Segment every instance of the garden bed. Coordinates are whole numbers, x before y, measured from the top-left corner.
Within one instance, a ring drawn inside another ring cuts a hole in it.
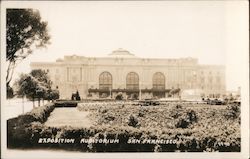
[[[37,113],[40,117],[35,120],[25,120],[24,125],[21,117],[11,120],[20,121],[13,125],[14,122],[8,121],[8,148],[51,148],[81,151],[86,152],[174,152],[178,151],[199,152],[207,151],[234,152],[240,152],[241,145],[240,130],[240,107],[236,105],[226,106],[213,106],[204,104],[200,104],[170,103],[164,105],[143,107],[122,103],[118,104],[114,102],[109,104],[94,104],[78,103],[77,108],[57,108],[51,113],[49,118],[45,120],[42,116]],[[58,142],[59,139],[72,140],[72,143],[66,143]],[[107,140],[113,140],[116,142],[110,143],[102,143]],[[96,142],[87,142],[85,141],[98,141]],[[90,120],[82,122],[88,118]],[[143,141],[152,141],[148,143]],[[130,142],[137,141],[137,143]],[[66,123],[66,126],[62,126]]]

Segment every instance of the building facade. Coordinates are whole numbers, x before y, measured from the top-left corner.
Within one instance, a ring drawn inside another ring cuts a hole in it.
[[[171,90],[175,89],[184,90],[200,90],[204,96],[214,95],[218,96],[225,93],[225,67],[220,65],[205,65],[199,64],[197,59],[191,58],[168,59],[146,58],[140,58],[123,49],[119,49],[114,51],[106,57],[88,57],[72,55],[73,56],[64,56],[64,59],[59,59],[54,62],[37,62],[31,63],[31,69],[40,69],[48,71],[48,73],[53,83],[53,87],[59,89],[61,99],[70,99],[72,94],[78,90],[81,98],[114,98],[119,94],[123,96],[123,98],[129,98],[133,97],[142,99],[155,97],[160,98],[171,97]]]

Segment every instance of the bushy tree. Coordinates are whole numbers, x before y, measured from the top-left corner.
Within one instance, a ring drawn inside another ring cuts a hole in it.
[[[9,88],[9,85],[12,79],[13,74],[14,70],[18,63],[24,59],[33,52],[33,49],[46,47],[49,42],[50,37],[48,33],[47,22],[41,20],[40,14],[38,10],[28,9],[7,9],[6,36],[6,42],[7,46],[6,51],[6,60],[8,64],[7,70],[6,83],[7,88]]]
[[[17,80],[15,85],[17,86],[17,94],[21,96],[25,96],[30,99],[34,102],[34,98],[38,98],[40,102],[40,98],[46,99],[49,100],[57,99],[59,98],[59,94],[58,90],[53,90],[51,89],[52,83],[46,71],[40,70],[33,70],[28,74],[21,74],[19,80]]]
[[[121,92],[119,92],[117,96],[114,98],[117,100],[122,100],[123,98],[123,96]]]
[[[137,117],[133,114],[130,114],[128,118],[128,125],[134,127],[140,127],[140,124]]]

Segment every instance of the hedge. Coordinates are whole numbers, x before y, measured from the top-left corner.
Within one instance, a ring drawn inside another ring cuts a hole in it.
[[[44,106],[38,107],[37,107],[33,109],[29,112],[22,115],[19,115],[18,117],[7,120],[7,146],[10,147],[16,145],[17,147],[28,146],[26,143],[22,143],[26,141],[25,139],[32,133],[28,130],[30,127],[32,122],[36,122],[43,123],[46,121],[50,114],[54,109],[55,108],[53,103],[50,103]]]
[[[77,107],[77,104],[79,104],[75,101],[56,101],[55,103],[55,107]]]
[[[73,151],[92,152],[156,152],[174,152],[178,151],[185,152],[198,152],[209,151],[232,152],[240,152],[240,139],[238,139],[232,144],[228,146],[225,145],[219,146],[220,145],[214,146],[219,142],[217,138],[212,136],[208,136],[197,139],[190,137],[188,130],[182,130],[181,134],[174,132],[168,132],[163,136],[158,136],[153,130],[139,130],[135,128],[123,127],[108,127],[82,128],[74,129],[76,128],[67,127],[55,128],[46,126],[39,122],[34,122],[24,127],[19,127],[23,129],[23,133],[19,133],[17,129],[11,136],[14,141],[18,140],[20,142],[10,142],[9,147],[16,148],[32,148],[61,149]],[[127,143],[129,138],[134,138],[142,140],[145,139],[151,139],[176,140],[177,142],[173,144],[131,144]],[[87,139],[119,139],[119,143],[106,144],[100,143],[80,143],[82,138]],[[74,143],[39,143],[39,139],[43,138],[74,139]]]

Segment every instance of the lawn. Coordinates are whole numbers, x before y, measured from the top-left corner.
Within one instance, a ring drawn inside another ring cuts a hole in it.
[[[74,108],[55,108],[45,123],[44,122],[45,126],[55,127],[70,126],[74,128],[79,128],[90,127],[92,124],[88,117],[87,117],[89,114],[89,112],[83,111],[79,111],[78,109]]]

